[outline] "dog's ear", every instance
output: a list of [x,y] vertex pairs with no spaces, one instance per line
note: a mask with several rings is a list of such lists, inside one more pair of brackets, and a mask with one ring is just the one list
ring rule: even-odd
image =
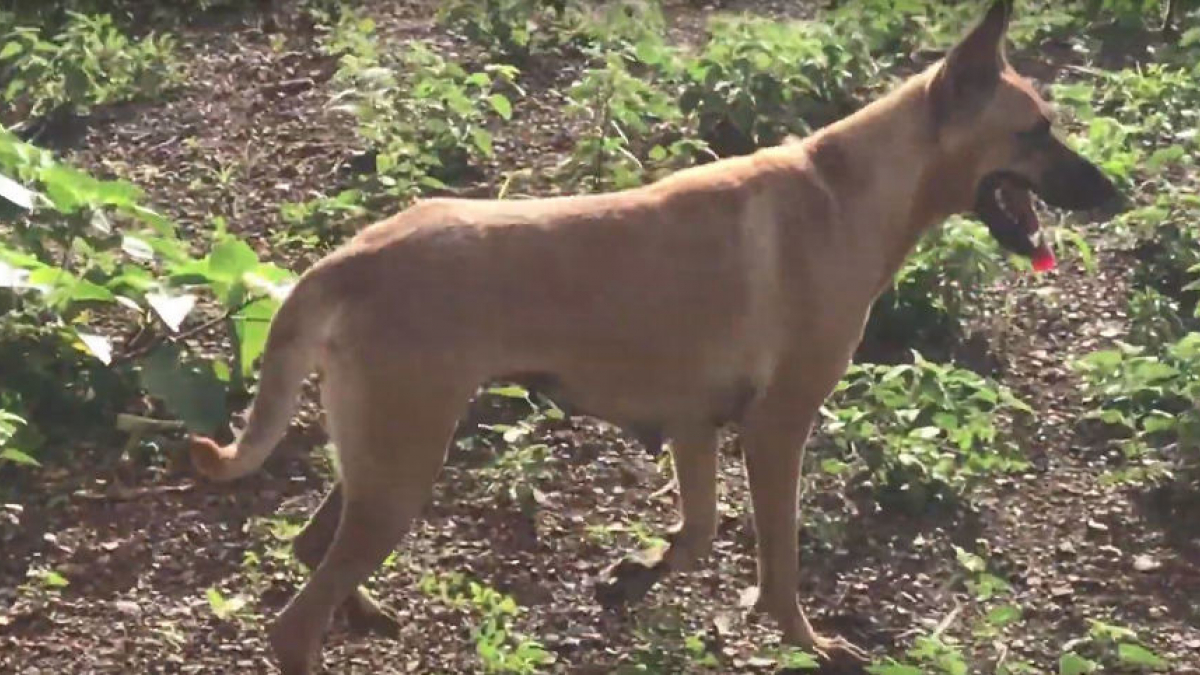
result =
[[995,88],[1006,65],[1005,48],[1005,39],[1012,8],[1012,0],[995,0],[982,20],[946,54],[933,83],[936,90],[936,103],[945,109],[939,111],[939,118],[953,111],[970,111],[978,107],[972,104],[985,100]]

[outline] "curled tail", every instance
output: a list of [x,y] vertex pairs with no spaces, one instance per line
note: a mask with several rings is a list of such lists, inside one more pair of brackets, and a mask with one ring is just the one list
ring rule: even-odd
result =
[[262,362],[258,392],[251,407],[247,427],[235,442],[222,447],[208,437],[192,436],[189,451],[193,465],[200,473],[213,480],[232,480],[251,473],[260,467],[284,435],[297,406],[297,399],[304,380],[314,369],[328,314],[320,305],[322,291],[319,276],[308,274],[303,277],[283,303],[271,323]]

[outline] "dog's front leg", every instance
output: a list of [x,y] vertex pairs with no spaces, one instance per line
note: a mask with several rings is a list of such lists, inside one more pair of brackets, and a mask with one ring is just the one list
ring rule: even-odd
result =
[[778,622],[786,642],[814,651],[826,659],[847,655],[864,661],[866,656],[864,651],[840,637],[828,638],[816,633],[799,604],[797,596],[799,583],[798,516],[799,481],[805,445],[825,395],[832,386],[805,387],[802,391],[776,391],[765,397],[749,414],[743,429],[742,444],[751,496],[758,551],[758,595],[755,608],[765,612]]
[[676,481],[679,487],[681,522],[669,536],[669,546],[664,550],[660,548],[643,551],[636,558],[625,559],[610,567],[596,586],[596,597],[601,604],[611,607],[633,602],[644,596],[656,582],[671,571],[689,571],[710,552],[717,528],[716,431],[710,424],[700,424],[671,431],[671,449]]

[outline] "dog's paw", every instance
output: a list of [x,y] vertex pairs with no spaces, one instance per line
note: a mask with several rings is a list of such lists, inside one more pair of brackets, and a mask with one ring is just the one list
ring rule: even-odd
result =
[[597,601],[605,608],[617,608],[640,600],[666,572],[663,564],[648,564],[639,560],[624,559],[609,568],[596,583],[594,593]]

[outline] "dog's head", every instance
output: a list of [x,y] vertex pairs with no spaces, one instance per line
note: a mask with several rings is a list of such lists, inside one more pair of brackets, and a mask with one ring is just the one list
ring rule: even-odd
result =
[[927,86],[940,150],[949,160],[947,168],[953,174],[944,187],[963,193],[955,196],[957,211],[974,211],[1001,245],[1012,252],[1032,258],[1053,259],[1042,237],[1031,197],[1034,193],[1051,206],[1075,210],[1091,209],[1116,199],[1116,189],[1099,169],[1063,143],[1055,134],[1053,111],[1029,83],[1012,69],[1005,56],[1004,42],[1011,10],[1011,0],[996,0],[982,21],[935,66]]

